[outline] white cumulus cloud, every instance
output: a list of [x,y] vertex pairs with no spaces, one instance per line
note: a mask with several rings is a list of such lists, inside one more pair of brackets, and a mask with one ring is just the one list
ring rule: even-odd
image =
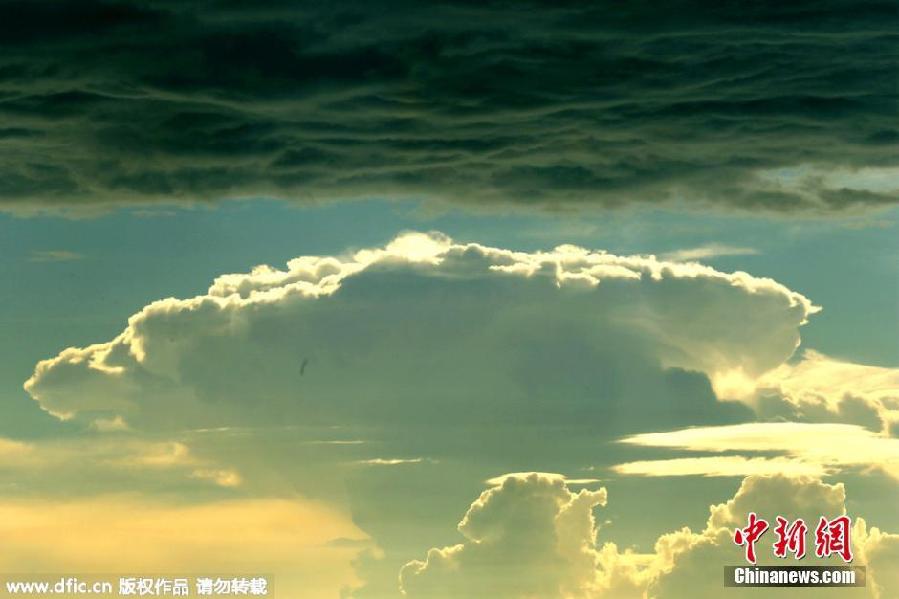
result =
[[[535,473],[506,477],[475,500],[458,527],[464,539],[458,544],[429,550],[425,559],[409,562],[399,574],[404,594],[411,598],[463,597],[509,599],[656,599],[679,598],[713,599],[722,596],[722,567],[744,563],[743,550],[732,542],[733,529],[745,527],[749,511],[773,522],[778,514],[791,521],[800,517],[815,523],[822,514],[830,518],[845,514],[846,493],[843,484],[827,484],[809,476],[748,476],[731,499],[710,506],[706,528],[696,533],[687,527],[661,535],[649,554],[603,542],[593,511],[607,502],[606,489],[569,491],[562,476]],[[886,599],[899,593],[893,560],[899,551],[899,537],[869,526],[862,516],[852,514],[854,521],[851,537],[855,559],[852,564],[867,566],[867,588],[816,589],[816,597],[850,597]],[[756,545],[759,563],[784,565],[770,548],[773,530]],[[757,598],[759,589],[728,589],[727,596]],[[792,596],[794,589],[766,589],[766,596]],[[803,565],[833,563],[812,556],[805,559]]]

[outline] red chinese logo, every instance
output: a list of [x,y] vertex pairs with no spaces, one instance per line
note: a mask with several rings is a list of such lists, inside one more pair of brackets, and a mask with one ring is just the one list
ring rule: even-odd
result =
[[[841,516],[830,520],[822,516],[815,530],[815,555],[820,558],[827,558],[834,554],[839,555],[847,564],[853,560],[851,548],[851,519],[847,516]],[[799,518],[792,523],[784,517],[777,516],[774,530],[777,540],[772,544],[774,556],[785,559],[791,553],[799,561],[806,555],[806,536],[808,528],[803,519]],[[747,527],[735,529],[733,537],[734,543],[745,548],[745,558],[749,563],[757,564],[755,545],[769,527],[769,523],[752,512],[748,514]]]
[[841,556],[846,563],[851,562],[852,558],[850,534],[851,525],[850,520],[847,516],[842,516],[829,521],[822,516],[815,531],[816,553],[818,557],[828,557],[835,553]]
[[774,529],[777,536],[777,541],[773,544],[775,557],[785,558],[788,552],[794,553],[795,559],[800,560],[805,556],[806,552],[805,536],[808,528],[802,518],[798,519],[791,524],[785,519],[778,515],[776,519],[778,526]]
[[756,542],[768,528],[768,522],[762,519],[758,519],[756,514],[753,512],[748,515],[748,526],[742,529],[736,529],[734,535],[734,543],[740,546],[745,546],[745,550],[746,560],[752,564],[756,564],[755,545]]

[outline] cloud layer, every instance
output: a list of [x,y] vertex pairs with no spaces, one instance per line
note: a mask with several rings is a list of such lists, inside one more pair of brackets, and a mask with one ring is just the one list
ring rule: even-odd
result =
[[891,2],[831,0],[811,6],[684,1],[669,3],[550,3],[537,0],[513,7],[503,2],[373,3],[200,2],[73,1],[59,2],[3,2],[0,15],[0,210],[89,209],[110,204],[212,200],[269,195],[302,202],[336,198],[427,197],[470,206],[609,206],[663,202],[778,212],[829,212],[896,203],[896,186],[882,186],[897,166],[891,147],[898,139],[895,108],[895,12]]
[[624,443],[643,446],[673,448],[722,454],[734,451],[757,453],[776,452],[785,454],[793,459],[775,458],[747,458],[720,455],[715,457],[685,458],[624,464],[614,467],[619,473],[663,476],[694,475],[698,474],[739,476],[757,473],[795,472],[820,476],[842,468],[857,467],[879,470],[899,480],[899,439],[872,432],[856,425],[844,424],[818,424],[787,422],[756,423],[711,427],[697,427],[672,432],[640,434],[622,439]]
[[118,493],[84,499],[0,499],[0,567],[5,572],[98,572],[128,575],[166,574],[192,577],[216,573],[251,573],[269,576],[274,591],[288,595],[324,599],[336,597],[344,586],[355,581],[351,563],[364,544],[353,545],[349,539],[365,540],[365,535],[343,514],[326,505],[299,499],[239,499],[194,503],[182,503]]

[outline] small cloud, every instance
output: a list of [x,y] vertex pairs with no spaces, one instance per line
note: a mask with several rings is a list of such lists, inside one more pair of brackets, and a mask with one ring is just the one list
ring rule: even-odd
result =
[[185,444],[178,442],[168,442],[154,445],[150,447],[148,451],[139,456],[131,457],[121,460],[121,463],[127,465],[135,465],[147,467],[153,467],[166,468],[192,464],[194,460],[190,453],[189,449]]
[[304,442],[305,444],[310,445],[334,445],[338,446],[345,445],[359,445],[367,443],[363,440],[354,439],[349,440],[312,440]]
[[612,470],[621,475],[656,477],[691,476],[716,477],[773,476],[778,474],[797,477],[802,476],[820,478],[832,473],[822,465],[801,460],[781,457],[772,458],[758,457],[749,458],[742,456],[714,456],[712,457],[694,457],[630,462],[613,466]]
[[99,432],[119,432],[131,430],[126,421],[119,415],[112,418],[99,418],[93,421],[90,427]]
[[759,254],[758,250],[748,247],[733,246],[716,243],[711,243],[696,247],[678,250],[663,254],[662,258],[669,261],[675,261],[679,262],[688,261],[693,261],[722,256],[755,255]]
[[243,433],[247,431],[243,429],[236,427],[216,427],[212,428],[200,428],[190,429],[184,432],[201,434],[216,433]]
[[427,460],[420,458],[376,458],[364,460],[360,460],[354,463],[363,465],[390,466],[422,463],[426,461],[434,464],[434,460]]
[[537,476],[550,480],[557,480],[567,484],[583,485],[601,482],[598,478],[580,478],[572,479],[558,473],[538,472],[513,472],[490,478],[484,482],[488,485],[493,486],[502,485],[507,479],[526,480],[530,477]]
[[29,261],[34,262],[64,262],[80,260],[85,257],[81,254],[66,250],[35,250],[37,251],[32,251],[29,257]]
[[239,473],[229,469],[209,469],[201,468],[193,471],[190,475],[194,478],[212,481],[217,485],[222,487],[231,488],[240,486],[243,481]]

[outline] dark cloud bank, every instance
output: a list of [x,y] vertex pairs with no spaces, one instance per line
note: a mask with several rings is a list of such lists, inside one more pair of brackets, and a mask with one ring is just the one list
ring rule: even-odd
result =
[[[427,197],[476,206],[504,204],[556,207],[668,202],[790,212],[828,212],[896,202],[896,193],[842,187],[818,176],[838,168],[881,167],[897,164],[897,10],[894,2],[462,2],[450,3],[390,2],[47,2],[0,2],[0,208],[9,210],[163,201],[199,201],[268,195],[299,201],[362,197]],[[800,166],[808,169],[798,187],[760,174]]]

